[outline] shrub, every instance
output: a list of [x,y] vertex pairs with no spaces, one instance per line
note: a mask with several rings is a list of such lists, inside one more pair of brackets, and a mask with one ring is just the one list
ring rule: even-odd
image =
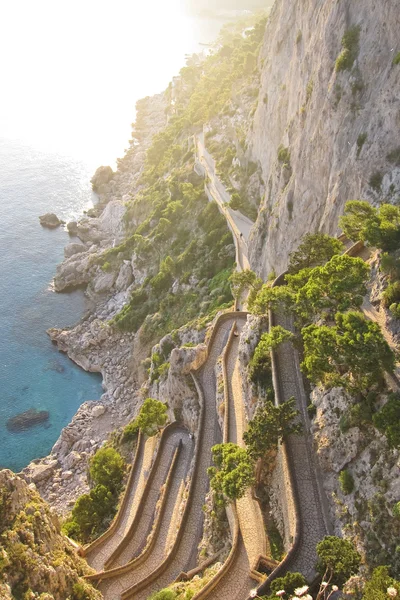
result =
[[158,592],[156,592],[150,596],[149,600],[175,600],[177,597],[177,593],[174,591],[167,588]]
[[335,67],[337,72],[351,69],[357,57],[359,52],[360,26],[354,26],[347,30],[344,35],[342,39],[342,50],[337,59]]
[[397,148],[390,152],[387,156],[387,160],[391,161],[390,162],[395,164],[396,166],[400,166],[400,147],[397,147]]
[[280,145],[278,149],[278,161],[282,164],[290,165],[290,159],[291,157],[289,148],[285,148],[283,145]]
[[380,171],[375,171],[371,176],[369,180],[369,184],[372,189],[377,192],[380,192],[381,190],[382,183],[383,179],[383,175]]
[[400,245],[400,207],[385,203],[377,209],[372,206],[367,201],[355,201],[346,202],[344,214],[339,221],[339,225],[347,237],[352,240],[360,240],[366,242],[369,246],[374,246],[388,252],[396,250]]
[[357,158],[359,157],[364,144],[367,140],[368,136],[367,133],[363,133],[359,135],[357,139]]
[[241,498],[245,493],[247,488],[254,484],[254,465],[246,450],[233,443],[225,443],[216,445],[212,449],[213,461],[216,467],[210,467],[207,472],[210,478],[210,487],[221,497],[225,497],[232,501]]
[[302,38],[302,32],[300,29],[297,34],[296,41],[297,45],[298,44],[301,42]]
[[325,581],[330,581],[330,583],[340,586],[352,575],[357,573],[361,560],[359,553],[355,549],[352,543],[347,540],[333,536],[326,536],[322,541],[317,544],[317,551],[318,559],[317,568],[320,574],[324,576]]
[[373,417],[373,422],[379,431],[386,435],[389,446],[393,448],[400,448],[400,395],[395,393],[389,395],[387,403]]
[[400,63],[400,52],[398,52],[395,56],[393,60],[393,65],[399,65]]
[[345,469],[340,472],[339,477],[339,481],[341,489],[342,492],[346,495],[350,494],[353,492],[354,488],[354,481],[353,477],[350,472],[346,469]]
[[400,302],[400,281],[396,281],[390,284],[383,293],[383,302],[386,307],[389,307],[395,303]]
[[271,589],[272,593],[271,598],[276,598],[276,592],[281,590],[285,590],[287,597],[294,593],[294,589],[300,588],[307,584],[305,577],[301,573],[295,572],[288,572],[285,576],[276,578],[271,584]]
[[113,493],[118,493],[120,489],[125,469],[125,463],[122,457],[114,448],[109,447],[107,448],[103,448],[97,451],[90,461],[90,477],[95,484],[104,486]]
[[400,519],[400,502],[397,502],[393,507],[392,509],[393,515],[395,518]]
[[[390,578],[389,569],[387,566],[380,566],[375,568],[372,574],[370,581],[367,581],[364,589],[363,600],[386,600],[394,597],[398,597],[400,593],[400,583],[391,577]],[[389,597],[388,590],[389,588],[393,588],[396,593]]]
[[389,309],[392,314],[393,317],[397,319],[400,319],[400,303],[394,303],[390,305]]

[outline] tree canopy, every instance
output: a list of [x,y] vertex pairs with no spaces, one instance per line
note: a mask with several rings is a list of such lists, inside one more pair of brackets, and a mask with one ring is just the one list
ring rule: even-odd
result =
[[150,437],[154,435],[165,425],[168,419],[167,412],[167,408],[166,404],[151,398],[147,398],[144,402],[137,417],[134,421],[134,426],[144,434]]
[[289,255],[289,260],[288,273],[294,274],[305,268],[313,267],[324,264],[328,261],[335,255],[342,253],[344,248],[341,241],[326,234],[319,233],[313,234],[306,234],[303,238],[298,249]]
[[304,343],[304,360],[302,364],[302,369],[313,383],[320,383],[326,386],[342,386],[350,390],[365,390],[375,383],[381,380],[385,371],[392,372],[395,364],[395,355],[382,335],[379,325],[367,320],[360,312],[349,312],[344,314],[338,313],[335,318],[336,326],[332,327],[311,325],[302,329],[302,335]]
[[255,480],[254,475],[254,465],[246,450],[233,443],[225,443],[217,445],[212,448],[213,461],[215,466],[208,469],[208,473],[210,477],[210,485],[221,497],[225,497],[230,500],[234,500],[238,499],[244,495],[248,487],[254,484]]
[[306,321],[310,321],[313,317],[318,316],[327,311],[331,313],[338,311],[343,311],[361,306],[363,297],[366,293],[366,285],[369,275],[369,268],[361,258],[354,258],[347,255],[336,255],[323,266],[316,267],[310,270],[306,269],[294,275],[290,275],[286,277],[289,289],[293,290],[295,301],[295,309],[298,315]]
[[[389,568],[386,566],[380,566],[375,568],[369,581],[367,581],[365,586],[362,600],[388,600],[388,599],[400,596],[400,582],[391,577],[389,573]],[[393,589],[398,593],[396,595],[392,590],[392,595],[389,595],[388,590]]]
[[249,426],[243,436],[249,456],[254,460],[264,457],[269,451],[277,448],[279,442],[289,435],[300,433],[302,429],[301,424],[294,421],[299,414],[295,406],[295,399],[292,398],[277,407],[268,400],[263,406],[258,408],[253,419],[249,422]]
[[382,204],[379,208],[375,208],[365,201],[354,200],[346,203],[345,207],[344,214],[339,221],[339,225],[347,237],[355,241],[360,240],[370,245],[386,251],[392,251],[400,247],[400,207],[387,204]]
[[320,574],[324,576],[324,580],[337,585],[341,586],[348,580],[350,576],[356,574],[360,565],[361,557],[350,541],[333,536],[326,536],[322,541],[318,543],[316,548],[318,559],[317,568]]
[[236,300],[240,299],[243,293],[247,290],[249,290],[249,295],[248,302],[252,302],[257,293],[262,287],[262,280],[251,270],[248,269],[240,272],[234,271],[229,279],[231,284],[232,294]]

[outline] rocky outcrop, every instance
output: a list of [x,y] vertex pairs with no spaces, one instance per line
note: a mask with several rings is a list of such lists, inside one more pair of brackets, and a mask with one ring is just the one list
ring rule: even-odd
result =
[[[312,428],[317,454],[323,473],[324,486],[331,505],[331,511],[337,534],[353,537],[359,548],[367,555],[367,563],[371,566],[378,564],[385,564],[393,559],[400,532],[400,525],[392,516],[392,509],[400,498],[400,482],[399,478],[400,456],[399,451],[389,448],[385,437],[372,426],[357,420],[357,426],[348,418],[355,400],[339,387],[328,391],[315,387],[311,396],[312,402],[316,408],[316,415],[312,423]],[[339,475],[345,468],[354,480],[354,490],[345,493],[340,484]]]
[[52,229],[55,228],[59,227],[60,225],[65,223],[65,222],[61,220],[53,213],[46,213],[45,215],[39,216],[40,224],[44,227]]
[[[305,233],[319,231],[335,234],[345,202],[351,199],[365,199],[373,203],[397,200],[400,194],[400,168],[386,157],[399,145],[398,135],[400,108],[398,91],[400,84],[400,67],[393,64],[394,55],[399,51],[397,34],[400,24],[398,5],[392,0],[383,0],[378,4],[373,0],[345,0],[335,3],[316,0],[290,2],[286,0],[276,0],[268,24],[260,57],[261,79],[260,95],[251,133],[248,137],[251,159],[260,162],[267,189],[261,204],[257,221],[250,245],[252,267],[265,278],[274,268],[278,274],[285,269],[289,252],[296,248]],[[353,27],[359,27],[359,46],[353,68],[339,72],[335,70],[335,62],[342,49],[341,42],[344,32]],[[382,176],[382,185],[371,186],[371,176],[378,173]],[[281,146],[289,152],[278,157],[278,150]]]
[[91,180],[93,190],[97,192],[102,190],[114,177],[114,172],[110,166],[100,166],[96,171]]
[[84,581],[83,576],[93,573],[84,560],[80,558],[69,540],[61,534],[59,520],[40,497],[33,483],[29,485],[19,477],[4,469],[0,474],[1,508],[1,519],[0,523],[1,545],[0,553],[1,569],[0,595],[3,600],[19,597],[30,598],[40,598],[44,600],[61,600],[72,597],[74,586],[79,586],[88,600],[100,600],[101,594]]

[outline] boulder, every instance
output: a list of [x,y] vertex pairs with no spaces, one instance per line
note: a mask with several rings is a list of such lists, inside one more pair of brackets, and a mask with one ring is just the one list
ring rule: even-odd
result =
[[93,191],[99,191],[99,188],[104,185],[109,183],[114,176],[114,172],[110,166],[100,166],[96,171],[94,175],[91,180]]
[[106,411],[106,407],[103,405],[98,405],[92,408],[92,416],[95,418],[97,418],[103,415]]
[[76,221],[72,221],[67,224],[67,228],[68,232],[71,236],[77,236],[78,232],[78,225]]
[[37,483],[45,480],[52,476],[55,470],[58,466],[58,460],[53,460],[46,464],[32,464],[27,467],[22,473],[27,482],[32,483],[30,482]]
[[45,215],[39,216],[40,223],[43,227],[50,228],[56,228],[62,224],[66,223],[65,222],[61,220],[53,213],[46,213]]
[[72,256],[86,251],[87,249],[85,245],[81,243],[72,243],[67,245],[64,249],[64,254],[65,258],[69,258]]

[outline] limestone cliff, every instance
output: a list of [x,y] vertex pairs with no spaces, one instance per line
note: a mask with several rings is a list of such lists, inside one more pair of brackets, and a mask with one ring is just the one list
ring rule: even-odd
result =
[[94,589],[82,578],[92,572],[85,561],[79,558],[74,547],[61,533],[58,519],[36,492],[21,479],[6,469],[0,472],[0,595],[3,600],[15,598],[39,598],[43,600],[77,600],[84,597],[91,600],[98,600],[102,595]]
[[[258,104],[251,133],[247,138],[251,160],[260,161],[266,188],[251,241],[251,262],[254,269],[265,278],[274,268],[278,273],[285,269],[289,252],[296,248],[304,233],[318,231],[335,234],[345,202],[350,199],[364,199],[376,204],[384,199],[393,202],[400,200],[400,166],[386,157],[399,146],[400,106],[400,66],[393,60],[400,50],[398,33],[400,29],[399,3],[395,0],[343,0],[339,2],[315,0],[276,0],[269,19],[259,60],[261,83]],[[343,49],[342,38],[349,31],[356,34],[351,50],[351,59],[345,70],[336,70],[335,63]]]

